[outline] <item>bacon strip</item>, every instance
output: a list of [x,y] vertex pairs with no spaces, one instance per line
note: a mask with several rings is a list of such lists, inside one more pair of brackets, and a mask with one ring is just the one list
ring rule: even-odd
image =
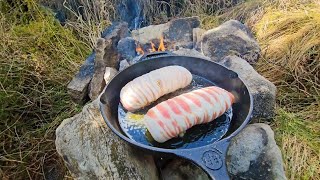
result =
[[141,108],[146,106],[155,101],[159,98],[164,95],[175,91],[181,88],[183,88],[190,84],[192,80],[192,74],[185,68],[181,66],[168,66],[150,72],[141,76],[136,78],[128,83],[121,89],[120,96],[120,100],[123,106],[129,111],[133,111]]
[[220,116],[231,107],[235,99],[233,95],[229,92],[221,88],[214,86],[210,86],[212,87],[208,87],[196,90],[178,96],[163,102],[150,109],[144,117],[144,121],[148,130],[156,141],[161,143],[179,135],[179,134],[184,132],[188,129],[195,125],[210,122]]

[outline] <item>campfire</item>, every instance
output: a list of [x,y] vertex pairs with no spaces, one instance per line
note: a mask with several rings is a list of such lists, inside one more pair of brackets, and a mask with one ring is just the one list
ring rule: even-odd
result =
[[[158,44],[160,45],[156,46],[154,42],[153,44],[153,41],[150,41],[150,46],[152,46],[148,48],[148,52],[157,52],[164,51],[166,50],[164,42],[164,38],[162,37],[160,37],[160,40],[153,40],[156,41],[160,42]],[[146,52],[145,51],[142,46],[139,42],[136,42],[137,45],[136,50],[136,51],[138,55],[142,55]]]

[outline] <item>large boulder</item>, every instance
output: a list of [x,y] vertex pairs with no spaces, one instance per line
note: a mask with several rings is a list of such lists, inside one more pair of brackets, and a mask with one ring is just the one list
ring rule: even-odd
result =
[[[228,149],[227,156],[227,168],[231,179],[274,179],[281,180],[286,178],[284,170],[281,152],[274,139],[274,133],[268,124],[258,123],[249,125],[233,138]],[[182,159],[176,159],[172,161],[162,169],[162,177],[166,180],[209,180],[209,178],[203,170],[190,162]]]
[[258,73],[254,69],[248,62],[243,59],[236,56],[226,56],[220,63],[239,74],[239,77],[244,81],[247,86],[253,97],[253,120],[257,120],[262,118],[265,119],[270,119],[274,116],[275,112],[274,112],[276,100],[276,86]]
[[238,21],[234,20],[230,20],[215,28],[210,30],[206,32],[202,35],[201,48],[204,54],[209,57],[214,61],[218,62],[222,60],[225,56],[232,55],[236,55],[246,60],[251,64],[254,64],[258,59],[260,52],[260,48],[257,42],[254,38],[249,29],[243,24]]
[[229,147],[227,154],[227,166],[232,178],[235,179],[275,179],[279,180],[286,179],[281,152],[274,139],[274,133],[270,127],[266,124],[260,123],[249,125],[233,139]]
[[56,131],[56,148],[59,154],[63,159],[67,167],[75,179],[149,179],[151,180],[158,179],[156,167],[151,156],[146,155],[142,152],[130,146],[119,138],[108,128],[101,115],[99,109],[99,100],[97,99],[83,108],[82,112],[74,116],[63,121]]

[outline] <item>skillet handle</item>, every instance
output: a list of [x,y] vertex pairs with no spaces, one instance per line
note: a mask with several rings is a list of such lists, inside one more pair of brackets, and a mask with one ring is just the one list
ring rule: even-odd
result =
[[158,52],[146,53],[139,59],[141,60],[145,60],[155,57],[173,55],[175,54],[169,51],[160,51]]
[[230,178],[227,170],[226,161],[226,155],[228,147],[230,143],[230,139],[225,139],[223,140],[215,143],[210,146],[206,146],[201,148],[189,149],[183,150],[176,153],[175,154],[180,157],[190,160],[200,167],[208,174],[211,179],[218,180],[230,180]]

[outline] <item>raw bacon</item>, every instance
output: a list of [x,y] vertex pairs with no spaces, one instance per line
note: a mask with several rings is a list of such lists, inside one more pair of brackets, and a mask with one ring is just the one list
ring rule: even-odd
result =
[[183,88],[190,84],[192,80],[192,74],[185,68],[181,66],[168,66],[150,72],[134,79],[123,87],[120,93],[120,99],[123,106],[129,111],[133,111],[148,105],[152,102],[157,100],[159,98],[164,95],[175,91],[181,88]]
[[235,97],[229,92],[221,88],[215,86],[211,86],[186,93],[160,103],[148,111],[144,118],[144,123],[154,139],[158,142],[162,143],[172,138],[177,136],[193,126],[199,124],[206,123],[210,122],[223,114],[231,107],[235,100]]

